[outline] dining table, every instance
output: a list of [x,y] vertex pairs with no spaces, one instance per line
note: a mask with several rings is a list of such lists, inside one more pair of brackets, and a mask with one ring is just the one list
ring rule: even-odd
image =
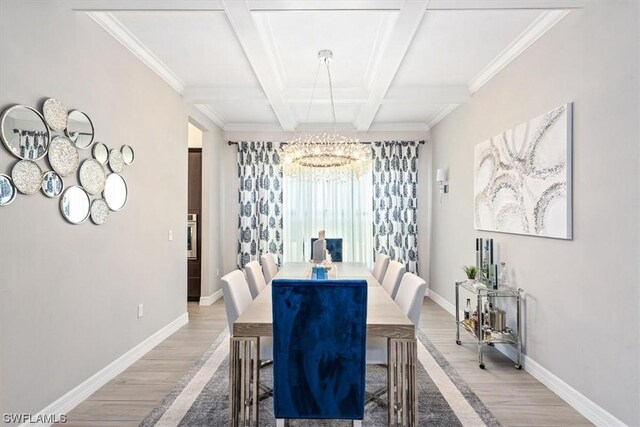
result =
[[[342,262],[332,264],[328,274],[329,278],[352,279],[365,279],[368,284],[367,313],[367,339],[375,337],[385,338],[387,342],[387,375],[388,417],[389,425],[412,426],[417,425],[418,406],[417,373],[417,346],[415,326],[388,294],[363,263]],[[272,293],[270,283],[252,302],[234,322],[230,337],[229,392],[230,424],[234,426],[257,426],[259,422],[258,413],[259,395],[260,340],[272,336]],[[293,262],[284,264],[274,278],[311,279],[311,264],[307,262]]]

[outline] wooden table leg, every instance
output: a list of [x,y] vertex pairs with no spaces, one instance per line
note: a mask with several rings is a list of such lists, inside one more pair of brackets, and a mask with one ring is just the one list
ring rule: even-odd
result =
[[388,371],[387,375],[388,379],[388,420],[390,426],[418,426],[418,410],[417,365],[417,342],[415,338],[411,339],[404,339],[388,338]]
[[258,398],[259,364],[259,337],[230,337],[229,382],[229,390],[230,426],[258,426],[258,410],[259,402]]

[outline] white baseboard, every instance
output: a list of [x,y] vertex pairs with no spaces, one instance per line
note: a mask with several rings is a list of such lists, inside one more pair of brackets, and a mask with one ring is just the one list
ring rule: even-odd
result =
[[[183,326],[188,323],[188,313],[184,313],[176,319],[131,349],[83,382],[42,410],[37,415],[44,419],[53,414],[61,415],[67,414],[80,403],[112,379],[117,376],[161,342]],[[20,427],[47,426],[52,425],[48,423],[25,423]],[[36,415],[31,418],[38,418]]]
[[220,290],[214,292],[210,296],[200,297],[199,304],[201,306],[206,306],[211,305],[218,300],[222,298],[222,289],[218,289]]
[[[595,403],[538,363],[528,357],[523,352],[522,361],[523,369],[547,387],[570,405],[591,422],[597,426],[610,427],[625,426],[625,424],[610,413]],[[437,304],[451,314],[455,316],[455,305],[451,303],[436,293],[429,289],[427,295]],[[512,360],[516,361],[516,349],[509,345],[497,345],[494,347],[504,354]]]

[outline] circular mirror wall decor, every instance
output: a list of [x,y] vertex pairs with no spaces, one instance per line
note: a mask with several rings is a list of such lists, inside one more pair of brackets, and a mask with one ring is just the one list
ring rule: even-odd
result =
[[54,171],[55,171],[62,177],[68,176],[75,173],[79,165],[79,153],[77,148],[69,138],[61,136],[56,136],[51,142],[48,155],[49,162]]
[[120,173],[124,167],[124,162],[123,155],[119,150],[112,149],[109,153],[109,166],[112,171],[116,173]]
[[92,202],[90,215],[93,222],[97,225],[101,225],[107,222],[109,215],[109,208],[106,201],[103,199],[97,199]]
[[93,142],[94,134],[94,127],[89,117],[84,113],[78,110],[72,110],[68,116],[68,121],[65,133],[69,138],[78,148],[83,149],[89,148]]
[[15,198],[17,192],[14,186],[10,177],[4,174],[0,174],[0,206],[5,206],[11,203]]
[[89,217],[90,211],[90,196],[81,187],[75,186],[71,186],[64,191],[60,200],[60,204],[61,212],[67,221],[73,224],[79,224],[85,221]]
[[109,156],[109,152],[108,149],[105,144],[101,143],[96,143],[93,148],[93,153],[92,151],[93,156],[97,161],[103,165],[106,165],[108,161]]
[[105,189],[106,174],[102,165],[96,159],[86,159],[80,167],[79,178],[81,186],[90,194],[95,195],[100,193]]
[[36,160],[41,158],[46,154],[49,147],[50,139],[50,132],[41,114],[33,108],[22,105],[16,105],[5,110],[0,119],[0,136],[5,146],[11,154],[22,160]]
[[67,126],[67,122],[68,118],[67,109],[60,101],[54,98],[49,98],[44,102],[43,107],[43,114],[46,122],[52,130],[62,132]]
[[126,204],[128,193],[127,185],[123,177],[115,173],[112,173],[107,176],[104,192],[103,191],[104,198],[110,210],[115,211],[121,210]]
[[15,186],[18,190],[24,194],[34,194],[41,188],[43,177],[42,171],[38,165],[34,162],[29,160],[22,160],[17,163],[14,166],[11,173],[12,179]]
[[128,165],[132,164],[135,158],[134,152],[132,148],[127,145],[125,145],[121,147],[121,152],[123,157],[124,165]]
[[64,184],[62,178],[54,171],[48,171],[44,173],[42,184],[42,192],[47,196],[52,198],[59,196],[62,192],[64,188]]

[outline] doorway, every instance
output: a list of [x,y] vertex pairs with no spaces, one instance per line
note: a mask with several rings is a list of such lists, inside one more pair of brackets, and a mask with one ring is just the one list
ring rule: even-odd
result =
[[188,125],[188,201],[187,224],[187,297],[188,301],[199,301],[201,296],[202,223],[202,152],[203,132],[197,127],[190,123]]

